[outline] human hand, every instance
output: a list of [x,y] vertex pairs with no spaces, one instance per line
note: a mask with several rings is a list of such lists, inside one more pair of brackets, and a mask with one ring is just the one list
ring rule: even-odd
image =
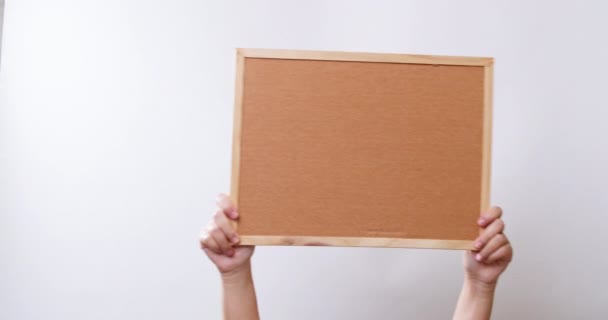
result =
[[501,218],[502,214],[502,209],[498,207],[492,207],[479,217],[478,224],[483,229],[478,238],[474,241],[475,250],[465,252],[463,261],[465,272],[466,280],[483,286],[495,286],[500,275],[504,272],[511,261],[513,256],[513,249],[506,235],[503,233],[505,225]]
[[202,230],[200,238],[200,245],[208,257],[216,266],[223,276],[241,273],[250,269],[250,259],[254,250],[254,246],[239,246],[240,239],[235,230],[233,223],[239,216],[238,212],[228,196],[224,194],[220,194],[216,201],[218,208],[214,214],[213,218],[206,227]]

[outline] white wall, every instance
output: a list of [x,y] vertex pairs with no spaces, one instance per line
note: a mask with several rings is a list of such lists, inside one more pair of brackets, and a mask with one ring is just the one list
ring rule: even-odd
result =
[[[6,4],[0,88],[0,319],[220,319],[220,288],[217,273],[198,250],[197,232],[210,216],[216,192],[229,190],[235,47],[311,49],[489,56],[496,57],[492,200],[506,209],[507,230],[515,247],[515,260],[499,286],[494,319],[606,319],[608,315],[606,223],[608,219],[608,101],[606,97],[608,5],[601,1],[292,1],[14,0]],[[270,319],[448,319],[461,285],[460,252],[398,249],[336,248],[258,248],[253,260],[262,317]]]
[[4,12],[5,0],[0,0],[0,63],[1,65],[1,60],[2,42],[2,37],[3,31],[2,33],[3,27],[3,22]]

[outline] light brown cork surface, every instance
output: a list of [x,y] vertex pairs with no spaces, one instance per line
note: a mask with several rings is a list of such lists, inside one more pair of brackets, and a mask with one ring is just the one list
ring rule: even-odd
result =
[[240,154],[237,201],[241,217],[237,227],[240,235],[273,236],[365,237],[461,240],[473,239],[479,234],[476,224],[481,202],[482,148],[484,105],[484,68],[480,66],[461,66],[333,61],[245,58],[244,69],[240,139]]

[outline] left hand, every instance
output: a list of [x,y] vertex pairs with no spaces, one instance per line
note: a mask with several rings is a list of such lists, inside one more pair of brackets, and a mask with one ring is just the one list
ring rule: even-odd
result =
[[232,223],[238,219],[239,214],[235,206],[228,196],[224,194],[220,194],[216,200],[218,208],[208,226],[202,230],[200,238],[200,245],[210,260],[216,265],[222,276],[228,276],[240,273],[245,273],[250,272],[250,260],[254,250],[254,246],[239,246],[240,239]]
[[480,216],[477,224],[483,229],[479,236],[474,242],[475,250],[465,252],[463,262],[467,280],[475,282],[484,285],[495,285],[500,275],[504,272],[511,261],[513,256],[513,249],[506,235],[503,233],[505,225],[501,218],[502,214],[502,209],[498,207],[493,207]]

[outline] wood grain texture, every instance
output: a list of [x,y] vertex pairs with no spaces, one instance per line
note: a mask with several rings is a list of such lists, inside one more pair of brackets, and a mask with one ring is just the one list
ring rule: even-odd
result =
[[246,245],[267,245],[296,246],[333,246],[356,247],[399,247],[437,249],[455,249],[470,250],[474,249],[472,240],[451,240],[429,239],[413,239],[391,238],[373,238],[351,237],[340,237],[286,236],[241,236],[241,244]]
[[[345,61],[338,60],[345,53],[329,53],[317,61],[319,53],[273,52],[266,57],[257,57],[268,51],[239,50],[237,56],[237,93],[235,105],[235,128],[232,183],[232,196],[241,213],[238,229],[245,244],[306,245],[312,242],[330,245],[381,246],[468,249],[479,232],[475,222],[481,208],[486,206],[488,197],[491,117],[491,58],[474,58],[482,65],[437,63],[436,57],[416,60],[435,63],[394,63],[394,54],[390,63],[369,58],[371,54],[346,57]],[[410,55],[399,61],[412,61]],[[351,61],[356,58],[374,61]]]
[[377,53],[342,52],[324,51],[288,50],[257,49],[237,49],[238,53],[246,57],[251,58],[286,59],[311,60],[342,61],[377,62],[386,63],[403,63],[418,64],[451,65],[484,66],[492,65],[494,58],[480,57],[446,56],[432,55],[417,55],[399,54]]
[[242,122],[242,101],[243,91],[244,55],[237,51],[236,64],[235,91],[235,104],[233,117],[234,121],[233,130],[232,159],[231,182],[231,194],[232,200],[235,205],[238,205],[239,193],[239,177],[241,161],[240,160],[241,132]]
[[481,190],[482,190],[480,211],[483,212],[490,208],[490,188],[491,166],[491,152],[492,130],[492,114],[493,106],[492,108],[493,96],[493,64],[492,64],[484,68],[484,109],[483,132],[483,138],[482,175]]

